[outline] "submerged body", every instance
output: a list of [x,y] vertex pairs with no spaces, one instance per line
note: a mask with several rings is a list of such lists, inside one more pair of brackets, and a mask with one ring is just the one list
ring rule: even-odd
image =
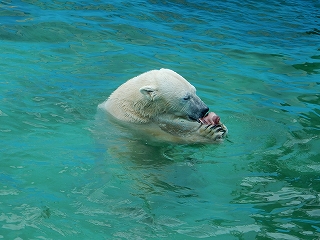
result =
[[137,131],[152,137],[169,141],[178,142],[209,142],[220,141],[227,135],[227,127],[220,122],[220,118],[213,112],[208,113],[209,109],[201,99],[196,94],[196,89],[185,79],[174,71],[167,69],[161,69],[159,70],[153,70],[142,74],[127,81],[114,91],[106,101],[99,105],[99,108],[105,110],[117,121]]

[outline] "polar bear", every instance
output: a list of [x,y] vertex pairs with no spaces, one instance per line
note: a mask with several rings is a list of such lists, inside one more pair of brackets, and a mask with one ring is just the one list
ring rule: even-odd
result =
[[109,97],[106,101],[100,104],[99,108],[109,113],[116,122],[124,124],[142,135],[167,141],[185,143],[218,142],[225,138],[228,131],[226,126],[220,122],[220,118],[213,112],[208,113],[209,109],[201,99],[196,94],[196,89],[185,79],[177,73],[169,69],[161,69],[159,70],[151,70],[129,80],[116,89]]

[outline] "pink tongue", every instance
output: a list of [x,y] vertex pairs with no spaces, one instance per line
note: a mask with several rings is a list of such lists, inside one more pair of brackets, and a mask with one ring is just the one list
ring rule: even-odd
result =
[[213,125],[212,124],[214,125],[219,124],[220,121],[220,117],[213,112],[211,112],[204,117],[199,119],[201,123],[209,125]]

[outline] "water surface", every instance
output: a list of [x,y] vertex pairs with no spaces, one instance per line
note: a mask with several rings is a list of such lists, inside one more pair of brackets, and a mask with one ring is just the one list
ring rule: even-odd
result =
[[[18,1],[0,2],[0,158],[0,239],[159,239],[163,238],[178,239],[211,238],[220,239],[320,239],[320,182],[319,129],[320,17],[318,1],[203,1],[66,1]],[[123,128],[123,135],[116,135],[96,119],[97,106],[121,83],[145,71],[164,67],[173,69],[191,82],[197,89],[198,94],[212,110],[218,113],[229,129],[229,137],[224,143],[215,145],[177,145],[145,142],[130,136]]]

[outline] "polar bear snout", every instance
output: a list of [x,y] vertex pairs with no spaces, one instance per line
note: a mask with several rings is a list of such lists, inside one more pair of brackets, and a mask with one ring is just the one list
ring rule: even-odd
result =
[[188,117],[191,119],[197,121],[199,121],[199,119],[204,117],[208,112],[209,111],[209,107],[196,95],[195,95],[189,100]]
[[200,116],[198,119],[202,118],[208,113],[209,109],[207,106],[203,109],[202,110]]
[[198,120],[202,118],[208,113],[209,109],[205,104],[203,107],[198,107],[198,109],[193,109],[192,114],[189,114],[188,117],[193,120],[196,121],[200,121]]

